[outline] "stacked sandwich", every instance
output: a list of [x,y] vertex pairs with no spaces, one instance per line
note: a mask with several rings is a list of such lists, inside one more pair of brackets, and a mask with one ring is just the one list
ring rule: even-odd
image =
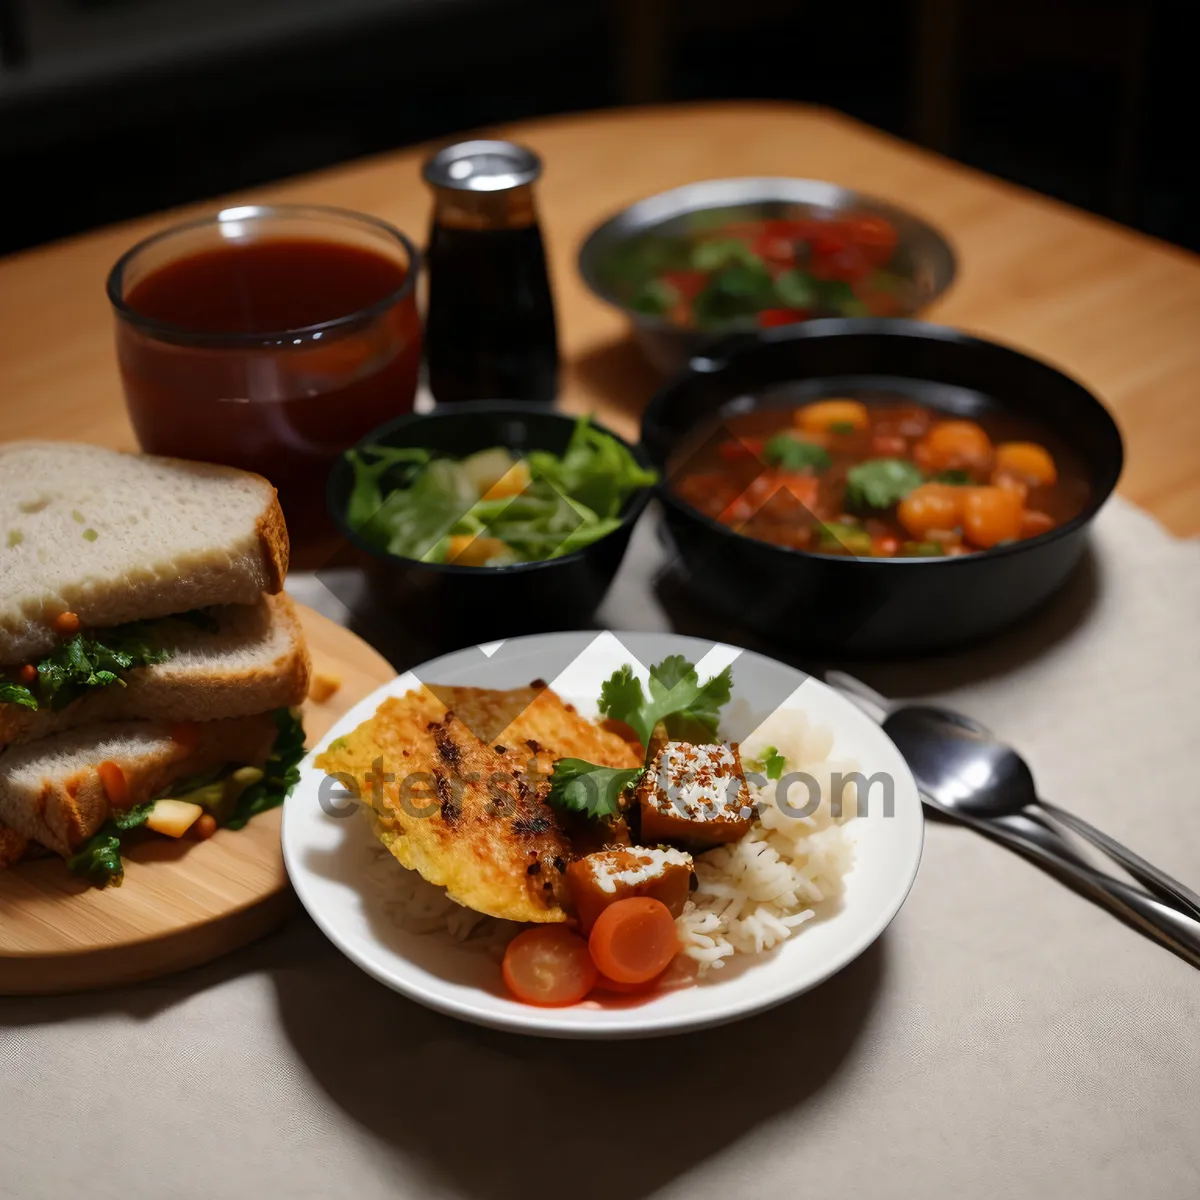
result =
[[140,826],[175,836],[204,836],[220,824],[238,828],[254,815],[281,802],[295,776],[304,738],[294,711],[306,695],[310,663],[296,614],[282,589],[290,547],[275,489],[261,477],[220,467],[133,455],[66,443],[20,442],[0,445],[0,868],[36,853],[57,852],[75,871],[97,884],[122,881],[120,840]]

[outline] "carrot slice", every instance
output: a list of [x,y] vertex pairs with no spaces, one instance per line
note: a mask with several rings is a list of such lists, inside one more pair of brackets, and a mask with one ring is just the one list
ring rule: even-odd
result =
[[120,808],[128,806],[129,798],[129,791],[127,779],[120,765],[110,760],[105,760],[98,765],[97,770],[104,793],[113,807]]
[[541,925],[526,930],[509,942],[502,964],[504,982],[517,999],[529,1004],[547,1007],[570,1005],[582,1000],[594,986],[598,972],[588,951],[588,944],[582,937],[560,925]]
[[674,919],[661,901],[648,897],[630,897],[615,902],[601,913],[592,929],[588,943],[592,958],[603,975],[619,984],[648,983],[667,967],[679,949]]

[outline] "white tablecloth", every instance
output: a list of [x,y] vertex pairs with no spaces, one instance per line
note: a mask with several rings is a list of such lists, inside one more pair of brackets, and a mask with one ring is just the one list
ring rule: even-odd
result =
[[[566,1044],[490,1033],[437,1016],[389,992],[346,962],[303,916],[267,940],[203,969],[137,987],[77,998],[0,1000],[0,1195],[18,1197],[356,1197],[686,1197],[1057,1198],[1182,1200],[1200,1195],[1200,974],[1005,850],[955,826],[930,823],[922,867],[910,899],[885,936],[834,980],[782,1008],[722,1030],[644,1044]],[[1118,501],[1098,521],[1093,555],[1065,594],[1028,626],[975,651],[919,664],[853,669],[891,695],[935,694],[970,711],[1026,750],[1045,794],[1083,814],[1193,885],[1200,883],[1200,623],[1200,546],[1171,540],[1145,515]],[[615,626],[658,628],[667,617],[648,601],[642,573],[658,553],[649,527],[641,532],[603,615]]]

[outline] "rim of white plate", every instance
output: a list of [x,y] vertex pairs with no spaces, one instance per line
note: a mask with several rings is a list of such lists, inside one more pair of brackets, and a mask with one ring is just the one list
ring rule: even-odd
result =
[[[333,944],[369,975],[407,997],[444,1014],[497,1029],[540,1036],[575,1038],[628,1038],[680,1033],[726,1023],[763,1011],[810,990],[848,965],[879,937],[903,905],[918,871],[923,843],[923,812],[916,785],[900,754],[878,725],[837,692],[797,669],[751,651],[682,635],[594,631],[530,635],[452,652],[403,673],[362,700],[335,725],[302,762],[300,782],[284,807],[282,836],[285,864],[302,905]],[[885,770],[894,780],[894,814],[889,818],[875,810],[846,823],[856,850],[840,909],[809,924],[778,948],[714,973],[698,986],[663,993],[636,1006],[584,1004],[554,1009],[530,1007],[469,980],[485,964],[499,982],[499,968],[480,952],[388,926],[389,946],[370,925],[369,908],[375,902],[356,884],[354,860],[373,845],[364,822],[334,819],[321,809],[317,790],[325,775],[313,766],[315,755],[373,715],[384,698],[402,695],[420,682],[518,688],[539,677],[590,716],[601,680],[626,661],[645,679],[645,666],[671,654],[683,654],[698,665],[702,677],[734,662],[734,698],[751,700],[756,682],[788,689],[789,703],[835,730],[834,758],[854,758],[866,775]],[[413,948],[451,963],[450,978],[414,961]]]

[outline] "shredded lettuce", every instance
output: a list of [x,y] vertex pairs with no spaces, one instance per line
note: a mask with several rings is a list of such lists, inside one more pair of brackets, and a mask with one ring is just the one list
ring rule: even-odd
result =
[[[531,481],[517,494],[493,496],[482,490],[462,462],[433,456],[430,450],[373,446],[346,454],[355,476],[345,515],[348,522],[368,543],[397,556],[428,562],[447,562],[452,537],[487,538],[503,543],[503,550],[477,566],[546,560],[575,552],[618,528],[622,508],[633,493],[656,482],[656,473],[641,467],[627,447],[594,427],[586,415],[578,420],[563,454],[534,450],[525,455]],[[508,451],[498,447],[471,457],[496,454],[508,457]]]

